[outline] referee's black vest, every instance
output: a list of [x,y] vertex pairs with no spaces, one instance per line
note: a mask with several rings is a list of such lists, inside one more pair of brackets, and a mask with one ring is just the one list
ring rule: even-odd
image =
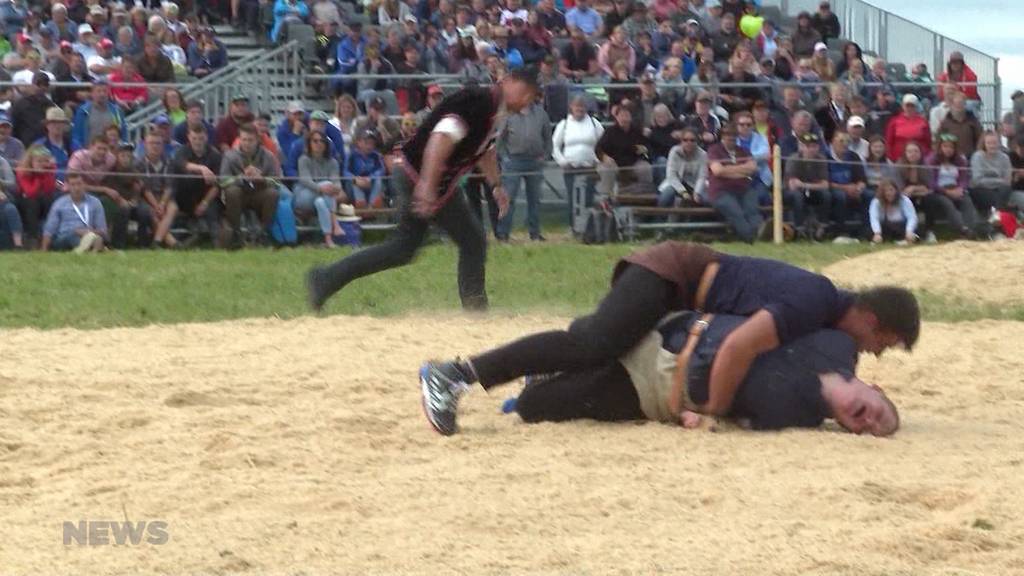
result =
[[444,99],[423,122],[413,137],[402,146],[401,150],[407,164],[414,172],[413,177],[421,171],[423,156],[427,143],[437,123],[446,116],[453,115],[458,117],[467,124],[467,134],[455,147],[448,161],[446,169],[441,181],[439,193],[444,196],[459,177],[474,165],[493,143],[492,133],[499,108],[498,95],[488,88],[466,88]]

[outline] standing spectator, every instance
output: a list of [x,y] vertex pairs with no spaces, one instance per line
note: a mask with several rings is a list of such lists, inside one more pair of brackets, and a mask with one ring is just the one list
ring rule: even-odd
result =
[[938,91],[939,99],[944,99],[944,90],[942,86],[947,83],[955,83],[971,103],[972,106],[980,106],[980,98],[977,86],[978,78],[974,71],[966,64],[962,53],[956,50],[950,54],[946,70],[937,79],[940,84]]
[[887,240],[910,244],[916,242],[918,238],[916,232],[918,224],[916,209],[912,201],[899,190],[893,181],[886,179],[880,183],[878,194],[871,202],[869,210],[870,225],[872,233],[872,242],[877,244]]
[[67,194],[62,196],[55,201],[48,214],[44,228],[42,243],[42,250],[73,250],[78,253],[93,251],[98,252],[103,250],[108,234],[105,216],[102,205],[96,197],[87,193],[85,181],[80,173],[70,173],[67,182]]
[[829,39],[839,38],[841,34],[841,28],[839,20],[836,14],[831,11],[831,6],[829,0],[825,0],[819,3],[819,9],[812,19],[812,27],[820,34],[822,41],[827,43]]
[[246,124],[239,129],[239,145],[237,149],[230,149],[224,154],[220,171],[222,182],[228,227],[225,231],[230,237],[229,248],[237,248],[241,246],[241,218],[243,210],[250,209],[257,211],[261,224],[260,238],[264,237],[273,220],[278,200],[277,183],[282,176],[280,164],[275,156],[266,150],[260,145],[259,135],[254,125]]
[[979,147],[984,131],[977,117],[966,108],[966,97],[963,93],[957,92],[953,96],[949,112],[940,124],[938,133],[956,135],[958,152],[965,157],[970,157]]
[[102,185],[108,189],[106,194],[99,196],[104,208],[106,219],[111,229],[111,245],[116,249],[126,248],[129,222],[134,219],[138,224],[137,233],[137,242],[140,247],[148,247],[152,241],[153,215],[149,204],[141,200],[141,182],[138,174],[141,170],[134,157],[134,146],[130,143],[120,143],[115,150],[116,161],[111,173],[104,176]]
[[586,189],[585,206],[589,207],[592,203],[595,194],[594,177],[598,161],[595,149],[604,132],[604,126],[587,112],[586,98],[579,94],[573,98],[569,106],[569,115],[557,124],[552,134],[552,155],[557,165],[562,169],[565,186],[569,201],[569,212],[573,213],[575,199],[573,191],[575,179],[580,176],[586,180]]
[[968,192],[969,180],[968,162],[965,156],[959,153],[957,147],[957,135],[942,133],[937,140],[937,151],[925,162],[932,168],[933,176],[931,192],[921,198],[921,206],[926,215],[928,239],[933,239],[935,222],[942,218],[964,238],[972,238],[978,223],[978,214]]
[[346,179],[345,186],[348,198],[358,208],[382,208],[385,201],[383,183],[383,178],[385,171],[384,161],[380,153],[375,150],[377,135],[371,128],[357,133],[355,146],[345,160],[343,172]]
[[695,108],[695,113],[687,117],[684,122],[684,126],[693,129],[699,136],[702,144],[702,148],[708,149],[713,145],[718,142],[720,132],[722,125],[721,120],[715,115],[711,111],[713,103],[713,98],[711,94],[707,92],[702,92],[696,97]]
[[19,207],[29,246],[37,246],[42,237],[41,222],[45,221],[50,208],[58,193],[57,181],[55,176],[53,159],[43,147],[33,146],[24,156],[17,169],[16,174],[17,187],[20,193]]
[[567,12],[565,17],[566,23],[570,30],[577,29],[583,32],[586,36],[591,38],[600,35],[603,29],[603,19],[599,13],[590,7],[591,0],[576,0],[575,6]]
[[148,35],[143,44],[143,53],[137,62],[138,73],[149,83],[173,83],[175,79],[173,64],[170,60],[161,50],[158,40]]
[[12,136],[12,124],[8,115],[4,112],[0,112],[0,157],[8,162],[9,165],[16,166],[20,161],[25,151],[25,148],[21,141]]
[[[796,227],[813,240],[821,240],[825,236],[826,228],[823,222],[827,220],[831,209],[831,201],[828,164],[821,152],[820,139],[814,132],[807,131],[799,137],[799,152],[787,159],[784,172],[787,190],[784,198],[792,207]],[[808,203],[816,209],[805,215],[805,207]]]
[[149,91],[146,85],[146,81],[137,71],[134,61],[130,59],[124,59],[119,70],[110,74],[109,79],[111,96],[116,104],[120,106],[126,114],[130,114],[148,103],[149,97]]
[[45,73],[39,72],[34,77],[31,85],[23,87],[23,95],[11,106],[9,113],[12,124],[12,136],[23,143],[28,142],[33,142],[44,135],[44,120],[48,109],[55,106],[48,94],[50,83],[50,77]]
[[622,181],[623,176],[630,177],[645,192],[651,191],[653,184],[653,175],[649,157],[650,143],[644,135],[641,127],[634,124],[631,105],[627,102],[622,103],[613,110],[614,124],[605,130],[596,147],[596,153],[600,161],[598,165],[598,173],[600,180],[599,192],[607,198],[613,195],[616,181]]
[[127,140],[127,130],[122,110],[118,105],[110,100],[109,86],[103,81],[97,81],[92,88],[89,101],[77,108],[72,125],[71,148],[73,152],[84,147],[92,140],[95,135],[102,135],[104,130],[109,126],[114,125],[119,128],[121,135],[120,140]]
[[221,152],[225,154],[239,136],[241,126],[252,122],[254,118],[250,110],[248,97],[241,93],[237,93],[232,99],[229,108],[229,114],[226,116],[217,124],[215,132],[217,145]]
[[226,66],[228,62],[226,50],[223,44],[213,36],[213,32],[209,29],[203,29],[195,40],[189,44],[187,52],[187,63],[188,73],[197,78],[202,78]]
[[1013,175],[1013,170],[1009,157],[1001,148],[998,134],[989,130],[984,134],[981,147],[971,156],[970,164],[971,168],[970,195],[978,211],[980,219],[987,224],[988,218],[993,209],[1000,210],[1005,207],[1010,195]]
[[584,32],[577,28],[572,30],[570,45],[561,51],[560,68],[562,74],[576,82],[580,82],[587,77],[597,76],[601,70],[596,51],[588,41]]
[[[338,201],[346,201],[347,197],[342,187],[339,161],[330,154],[330,143],[325,134],[313,133],[307,138],[305,153],[300,157],[298,167],[298,181],[295,186],[295,195],[294,204],[296,212],[303,214],[316,213],[318,223],[324,238],[324,245],[328,248],[335,248],[333,238],[342,232],[335,215]],[[347,159],[349,163],[361,151],[355,150]],[[372,153],[373,142],[368,145]],[[380,182],[377,178],[378,193]]]
[[811,17],[808,12],[802,12],[798,15],[797,22],[797,29],[792,33],[791,37],[794,55],[798,58],[808,58],[812,56],[815,50],[815,45],[822,41],[822,35],[813,27]]
[[927,155],[931,150],[931,133],[927,122],[919,111],[919,99],[910,93],[902,98],[902,113],[890,120],[886,130],[886,142],[890,159],[895,160],[903,155],[903,150],[908,143],[913,142],[918,144],[923,154]]
[[177,150],[172,159],[172,172],[176,176],[173,181],[174,195],[167,208],[171,221],[180,213],[191,219],[205,221],[211,235],[215,240],[219,239],[219,220],[222,209],[218,176],[223,157],[210,142],[209,133],[204,125],[193,125],[188,127],[187,135],[188,143]]
[[[849,243],[850,239],[864,236],[868,229],[868,220],[867,215],[872,197],[867,190],[867,181],[862,159],[850,149],[850,136],[842,132],[835,132],[832,141],[831,157],[828,164],[832,211],[831,215],[837,236],[836,243]],[[848,225],[851,212],[857,215],[857,224],[852,227]]]
[[95,54],[87,58],[86,62],[88,67],[88,71],[97,78],[102,79],[108,79],[110,75],[121,70],[122,60],[131,59],[127,57],[123,58],[115,54],[114,45],[110,40],[104,38],[97,43],[97,50]]
[[684,128],[678,145],[672,148],[669,154],[666,170],[666,179],[659,186],[658,207],[671,207],[681,202],[690,203],[708,203],[705,192],[708,163],[707,154],[698,146],[699,140],[697,133],[692,128]]
[[498,133],[497,152],[502,168],[502,184],[509,196],[510,202],[507,214],[499,222],[498,239],[508,241],[514,220],[515,206],[521,184],[525,182],[525,192],[527,200],[527,223],[531,240],[544,241],[540,231],[539,202],[543,184],[544,161],[552,154],[552,130],[548,114],[539,103],[535,102],[515,113],[507,116]]
[[721,142],[710,149],[707,155],[709,166],[708,195],[711,205],[727,222],[742,241],[752,244],[759,234],[764,221],[758,205],[758,192],[751,183],[751,179],[757,172],[757,165],[750,153],[737,145],[737,128],[730,124],[721,129]]

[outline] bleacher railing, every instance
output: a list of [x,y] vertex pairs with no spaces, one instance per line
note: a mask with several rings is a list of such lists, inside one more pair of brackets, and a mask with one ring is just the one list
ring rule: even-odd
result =
[[[179,87],[186,101],[195,99],[203,101],[205,118],[222,118],[228,114],[231,101],[239,94],[249,98],[252,111],[270,111],[284,109],[287,101],[301,99],[305,91],[306,76],[302,64],[297,42],[292,41],[275,48],[248,55],[202,79]],[[146,125],[164,110],[159,98],[136,111],[126,118],[129,133],[132,138],[141,137]]]
[[[925,63],[934,79],[944,71],[950,54],[956,51],[963,53],[966,64],[972,68],[978,77],[978,89],[983,105],[981,121],[987,124],[997,124],[1001,116],[1002,96],[998,71],[999,59],[862,0],[831,0],[832,11],[838,16],[842,29],[842,37],[856,43],[866,52],[875,54],[888,62],[904,64],[908,70],[918,63]],[[764,0],[763,6],[777,6],[785,16],[794,17],[805,10],[813,14],[818,8],[819,0]]]

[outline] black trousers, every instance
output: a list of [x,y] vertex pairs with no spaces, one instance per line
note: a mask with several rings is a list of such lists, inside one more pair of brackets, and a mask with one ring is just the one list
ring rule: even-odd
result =
[[18,203],[23,223],[26,236],[38,240],[42,240],[42,226],[56,195],[51,195],[47,194],[30,198],[23,196],[19,198]]
[[498,207],[493,195],[492,188],[486,184],[486,178],[477,170],[473,171],[466,181],[464,190],[471,209],[478,217],[481,223],[485,222],[484,205],[486,201],[487,219],[490,223],[492,232],[497,236],[499,213]]
[[488,388],[528,375],[583,371],[600,367],[614,361],[641,341],[672,308],[673,284],[643,267],[632,265],[623,272],[594,313],[577,319],[564,331],[551,331],[532,335],[472,358],[471,362],[482,386]]
[[628,373],[618,361],[612,361],[598,367],[578,372],[560,374],[553,378],[534,381],[524,389],[517,401],[517,411],[523,420],[530,423],[549,421],[558,422],[580,419],[589,419],[609,422],[645,419],[638,396]]
[[458,272],[458,288],[463,307],[468,310],[486,310],[488,303],[485,286],[486,240],[481,222],[471,213],[463,195],[458,193],[430,220],[424,220],[412,212],[411,201],[413,184],[401,168],[394,170],[392,184],[399,202],[398,226],[392,236],[384,243],[360,250],[326,268],[324,277],[331,295],[356,279],[390,269],[406,265],[412,261],[426,238],[431,222],[437,223],[457,245],[459,251]]

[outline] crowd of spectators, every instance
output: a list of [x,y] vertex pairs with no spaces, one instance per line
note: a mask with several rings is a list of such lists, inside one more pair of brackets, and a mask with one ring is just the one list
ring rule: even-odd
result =
[[[563,170],[570,199],[580,181],[588,204],[596,195],[649,194],[663,207],[712,206],[742,240],[753,241],[766,228],[761,209],[770,202],[773,178],[771,152],[777,144],[785,157],[782,176],[787,223],[798,234],[814,240],[931,240],[940,220],[965,237],[989,237],[993,210],[1024,209],[1024,147],[1020,110],[1007,116],[995,132],[981,127],[976,77],[957,52],[935,81],[921,62],[900,78],[888,63],[842,41],[841,23],[825,1],[814,14],[801,13],[792,27],[760,16],[757,4],[740,0],[406,0],[373,0],[356,4],[327,0],[232,1],[221,9],[236,22],[260,20],[272,41],[298,37],[305,26],[312,29],[319,70],[334,75],[324,86],[335,98],[330,113],[294,101],[280,120],[254,110],[240,94],[225,118],[204,119],[201,102],[185,102],[176,90],[142,90],[133,80],[162,83],[178,74],[207,75],[226,59],[192,56],[224,50],[191,5],[135,6],[119,28],[122,8],[93,1],[70,7],[45,6],[41,23],[0,16],[13,48],[2,60],[18,86],[3,93],[11,113],[0,121],[1,226],[20,244],[45,245],[53,203],[79,178],[87,196],[102,204],[110,231],[84,224],[79,230],[121,248],[132,228],[137,245],[178,245],[172,226],[209,231],[221,246],[240,246],[244,212],[252,212],[264,231],[284,207],[319,228],[324,245],[333,246],[342,236],[334,213],[348,203],[370,214],[392,201],[388,188],[389,155],[448,92],[464,85],[496,83],[509,69],[534,69],[544,92],[535,105],[502,122],[496,138],[508,193],[526,195],[529,237],[542,241],[538,211],[545,164],[551,159]],[[166,112],[154,120],[142,142],[126,142],[124,115],[159,96]],[[482,211],[490,190],[473,174],[463,183],[469,199]],[[498,240],[508,240],[514,213],[499,221],[490,201],[487,216]],[[50,89],[51,82],[71,79],[83,87]],[[171,52],[186,53],[181,68]]]

